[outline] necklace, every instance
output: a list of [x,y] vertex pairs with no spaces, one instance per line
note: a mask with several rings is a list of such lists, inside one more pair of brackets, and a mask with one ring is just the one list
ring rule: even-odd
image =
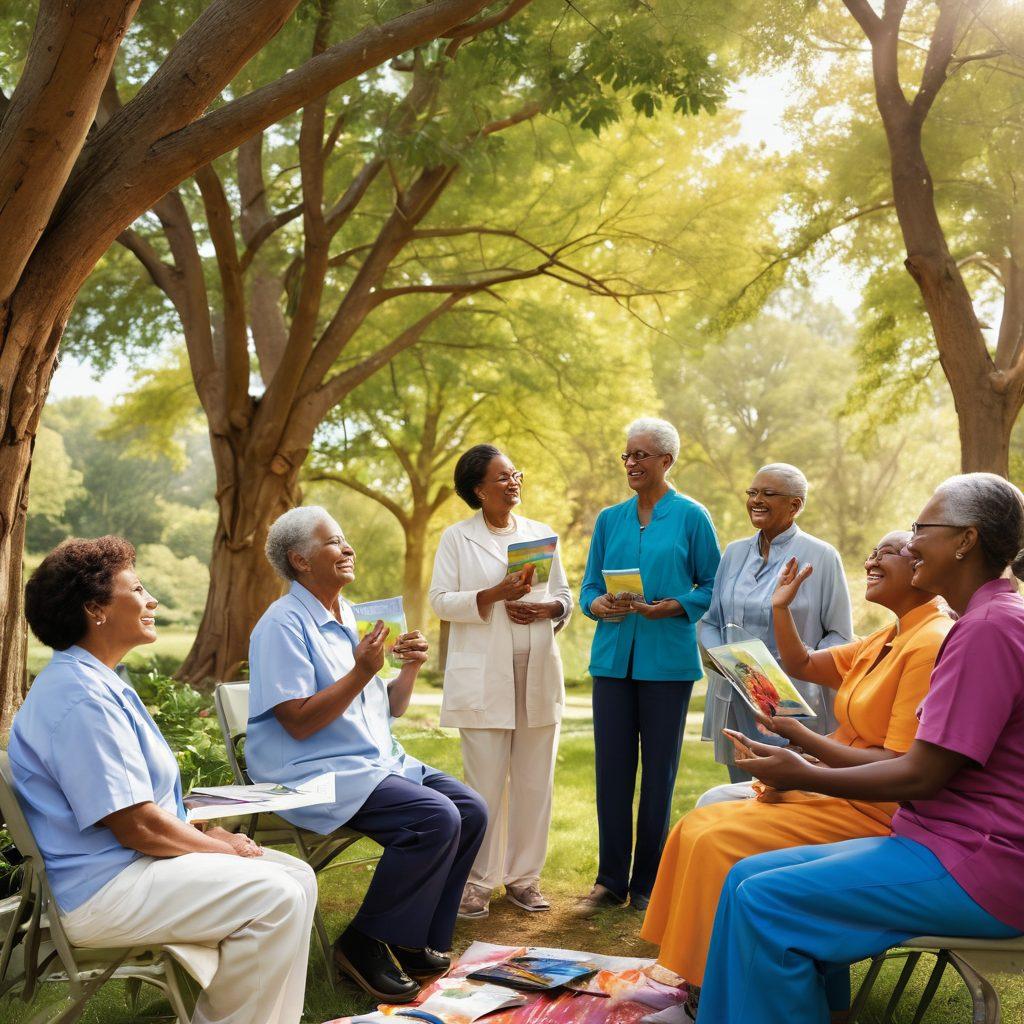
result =
[[501,535],[506,535],[514,533],[516,530],[516,524],[514,519],[512,519],[508,527],[498,527],[492,526],[490,522],[484,516],[484,521],[487,528],[492,534]]

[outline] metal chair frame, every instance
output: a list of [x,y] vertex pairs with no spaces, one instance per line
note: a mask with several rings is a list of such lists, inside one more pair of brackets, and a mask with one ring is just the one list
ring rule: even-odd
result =
[[[348,867],[373,863],[379,860],[379,855],[341,861],[335,860],[341,853],[364,837],[360,832],[342,827],[326,836],[297,827],[275,813],[248,816],[224,825],[243,831],[261,845],[274,847],[294,846],[301,858],[318,874],[331,868]],[[214,690],[214,701],[230,768],[237,784],[246,785],[251,783],[240,747],[246,736],[248,719],[248,681],[219,683]],[[334,965],[332,953],[333,946],[318,906],[314,915],[314,927],[332,986],[337,987],[338,973]]]
[[49,884],[43,859],[17,797],[6,751],[0,751],[0,813],[15,846],[24,857],[22,883],[19,894],[0,903],[0,995],[17,994],[26,1002],[31,1002],[41,984],[65,983],[70,991],[66,1000],[55,1007],[45,1006],[29,1024],[71,1024],[78,1020],[92,996],[109,980],[126,980],[129,999],[135,1006],[143,982],[157,988],[165,995],[179,1024],[189,1024],[197,993],[195,983],[164,945],[101,949],[74,946],[65,934]]
[[986,976],[988,972],[1024,973],[1024,937],[1001,940],[925,936],[909,940],[898,947],[874,956],[850,1010],[849,1024],[854,1024],[865,1006],[885,961],[904,958],[905,963],[894,987],[882,1018],[882,1024],[891,1024],[898,1005],[915,970],[925,953],[935,957],[935,961],[915,1011],[911,1024],[920,1024],[937,991],[947,966],[952,966],[963,980],[972,1000],[971,1024],[1000,1024],[1002,1019],[999,995]]

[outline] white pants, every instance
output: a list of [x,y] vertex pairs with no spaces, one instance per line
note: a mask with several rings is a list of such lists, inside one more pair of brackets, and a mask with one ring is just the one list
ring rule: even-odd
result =
[[696,802],[695,809],[730,801],[752,799],[756,796],[752,783],[748,782],[722,784],[714,787],[702,794]]
[[516,693],[516,729],[460,729],[464,781],[483,798],[488,808],[488,824],[484,839],[469,876],[469,882],[491,890],[500,885],[524,885],[538,881],[546,856],[552,805],[553,774],[560,726],[556,724],[531,728],[526,725],[526,676],[529,654],[514,656],[513,662]]
[[299,1024],[303,1007],[310,931],[317,898],[316,876],[306,863],[272,849],[255,859],[199,852],[161,860],[145,856],[127,867],[84,904],[61,918],[69,938],[75,945],[105,947],[191,943],[218,947],[218,968],[198,1001],[192,1024]]

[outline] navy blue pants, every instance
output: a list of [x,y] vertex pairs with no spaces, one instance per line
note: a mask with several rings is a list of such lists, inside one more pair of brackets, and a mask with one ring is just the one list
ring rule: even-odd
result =
[[376,787],[347,825],[385,847],[362,905],[350,924],[365,934],[382,941],[414,948],[430,947],[443,952],[450,948],[462,891],[487,827],[487,811],[483,800],[464,783],[428,767],[422,786],[398,776],[389,776]]
[[[599,839],[599,865],[596,881],[623,899],[627,894],[646,897],[651,894],[670,823],[671,803],[680,755],[687,712],[693,681],[644,681],[625,678],[593,677],[593,711],[597,808]],[[640,794],[637,816],[635,849],[633,841],[633,809],[638,763],[641,769]]]

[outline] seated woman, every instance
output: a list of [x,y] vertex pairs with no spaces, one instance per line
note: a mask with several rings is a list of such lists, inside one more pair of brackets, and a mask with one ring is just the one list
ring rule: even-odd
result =
[[156,601],[147,593],[134,570],[135,548],[120,537],[103,537],[96,540],[70,540],[47,555],[26,586],[26,618],[36,637],[55,650],[51,661],[36,678],[10,729],[9,756],[18,796],[42,855],[64,928],[74,945],[106,948],[191,943],[219,947],[218,969],[198,1000],[193,1023],[232,1021],[298,1024],[303,1006],[309,935],[316,903],[316,879],[308,865],[284,854],[260,848],[247,837],[212,827],[204,832],[186,823],[177,761],[134,689],[113,670],[133,647],[154,642]]
[[913,936],[934,934],[996,939],[1018,936],[1024,928],[1024,804],[1019,793],[1024,761],[1024,602],[1005,575],[1008,567],[1024,579],[1024,494],[999,476],[977,473],[947,479],[925,506],[910,542],[916,588],[942,595],[959,616],[944,643],[918,714],[920,722],[915,742],[904,756],[851,767],[813,765],[791,751],[752,743],[753,755],[741,765],[775,789],[812,791],[851,801],[900,802],[890,835],[764,853],[736,864],[725,881],[714,926],[698,1020],[710,1024],[823,1024],[830,1019],[826,980],[833,965],[846,965],[878,953]]
[[[915,709],[927,691],[929,677],[943,639],[953,624],[932,595],[912,586],[912,561],[905,549],[910,534],[895,531],[882,538],[865,562],[867,599],[892,611],[898,620],[863,639],[821,651],[809,650],[802,644],[789,608],[811,570],[807,565],[800,571],[794,558],[785,565],[772,599],[775,637],[784,668],[792,675],[836,690],[835,706],[838,730],[824,738],[794,719],[761,717],[762,725],[834,768],[895,758],[910,748],[916,729]],[[692,811],[678,823],[668,839],[641,936],[660,945],[659,962],[697,986],[702,984],[711,932],[723,880],[734,863],[754,853],[811,843],[826,843],[859,836],[887,836],[896,804],[889,802],[855,801],[819,795],[817,791],[782,793],[761,787],[757,798],[709,805]]]
[[250,715],[246,746],[247,765],[253,779],[295,785],[327,772],[335,775],[336,803],[286,811],[284,816],[297,825],[325,835],[347,825],[385,847],[359,912],[334,944],[336,965],[378,1000],[393,1003],[412,1001],[421,989],[414,979],[435,976],[448,968],[450,960],[435,950],[449,950],[464,885],[485,833],[487,819],[484,801],[466,785],[408,756],[391,732],[390,720],[406,711],[417,675],[427,656],[427,643],[418,631],[399,636],[393,650],[406,663],[389,685],[376,676],[384,662],[387,633],[381,622],[360,641],[353,612],[339,594],[355,577],[355,554],[335,520],[321,507],[301,507],[286,512],[270,527],[265,550],[274,569],[291,584],[289,592],[270,606],[255,627],[250,640]]

